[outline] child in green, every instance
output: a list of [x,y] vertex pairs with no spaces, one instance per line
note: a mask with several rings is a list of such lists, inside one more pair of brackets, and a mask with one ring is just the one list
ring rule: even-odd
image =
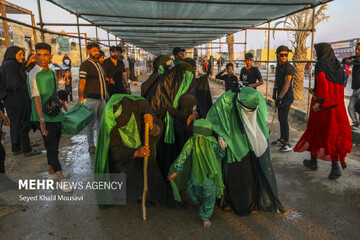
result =
[[209,221],[214,209],[216,197],[220,198],[223,193],[224,187],[221,170],[221,160],[225,154],[224,149],[221,149],[217,141],[212,135],[212,123],[205,119],[196,120],[193,126],[193,136],[185,144],[180,154],[171,166],[168,179],[170,181],[174,194],[174,200],[181,201],[179,191],[187,190],[189,195],[193,201],[201,206],[199,215],[204,227],[206,228],[211,226],[211,222]]

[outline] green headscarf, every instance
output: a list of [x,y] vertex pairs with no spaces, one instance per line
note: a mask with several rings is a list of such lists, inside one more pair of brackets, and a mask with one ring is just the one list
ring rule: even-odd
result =
[[[231,91],[224,93],[213,105],[207,114],[207,118],[213,125],[213,129],[219,136],[223,137],[228,145],[227,152],[227,162],[232,163],[236,161],[241,161],[243,157],[245,157],[252,148],[246,133],[242,133],[237,122],[234,107],[234,97],[235,97],[241,100],[245,107],[250,108],[256,108],[257,105],[257,122],[266,139],[269,137],[269,132],[267,124],[268,109],[264,98],[261,93],[250,87],[243,87],[238,96],[235,95],[239,94]],[[243,122],[243,120],[240,101],[236,100],[236,106],[241,121]]]

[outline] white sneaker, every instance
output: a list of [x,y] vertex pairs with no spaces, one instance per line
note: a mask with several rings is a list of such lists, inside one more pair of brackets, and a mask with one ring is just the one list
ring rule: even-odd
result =
[[[48,174],[48,179],[51,180],[55,181],[58,180],[58,177],[56,173],[54,174]],[[70,173],[63,172],[63,174],[62,172],[64,178],[66,179],[70,177]]]
[[60,186],[59,184],[61,190],[66,193],[72,192],[72,190],[69,182],[65,179],[64,179],[60,182]]

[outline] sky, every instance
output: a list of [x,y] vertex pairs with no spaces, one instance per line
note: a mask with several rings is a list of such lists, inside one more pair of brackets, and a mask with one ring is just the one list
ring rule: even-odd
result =
[[[326,14],[330,16],[328,20],[317,25],[315,35],[315,43],[322,42],[331,42],[351,39],[356,38],[360,38],[360,21],[356,21],[358,14],[360,14],[360,0],[336,0],[329,3]],[[50,22],[54,23],[58,22],[67,23],[76,23],[76,17],[64,10],[44,0],[40,0],[41,4],[43,19],[44,22]],[[248,39],[247,50],[252,49],[264,48],[265,44],[265,31],[257,30],[248,30]],[[7,0],[7,1],[15,4],[32,11],[35,15],[36,24],[39,22],[37,6],[37,0]],[[271,31],[270,48],[275,48],[281,44],[291,46],[287,32],[282,32],[276,31],[274,40],[273,35]],[[46,26],[46,28],[57,31],[65,30],[65,32],[77,32],[77,27],[60,27]],[[30,17],[25,15],[12,15],[8,14],[8,17],[31,24]],[[94,27],[81,27],[81,32],[86,32],[89,37],[95,37],[96,35]],[[244,32],[235,33],[235,42],[244,42]],[[107,39],[107,33],[99,28],[98,34],[101,39]],[[235,45],[235,52],[243,51],[243,45]],[[311,40],[310,36],[307,40],[307,45],[310,46]],[[224,44],[222,50],[226,52],[228,47]],[[87,23],[86,21],[80,20],[80,23]],[[112,35],[109,39],[115,39]],[[224,37],[221,41],[227,41]],[[273,22],[271,26],[275,26]]]

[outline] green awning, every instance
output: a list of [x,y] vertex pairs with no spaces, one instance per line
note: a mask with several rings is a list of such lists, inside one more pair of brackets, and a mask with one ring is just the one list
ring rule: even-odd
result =
[[163,54],[171,54],[173,48],[177,46],[185,48],[191,48],[208,42],[228,34],[237,32],[247,27],[253,27],[291,14],[308,8],[314,6],[329,2],[332,0],[234,0],[132,0],[47,0],[75,14],[80,14],[81,17],[91,23],[109,31],[127,42],[144,49],[156,55]]

